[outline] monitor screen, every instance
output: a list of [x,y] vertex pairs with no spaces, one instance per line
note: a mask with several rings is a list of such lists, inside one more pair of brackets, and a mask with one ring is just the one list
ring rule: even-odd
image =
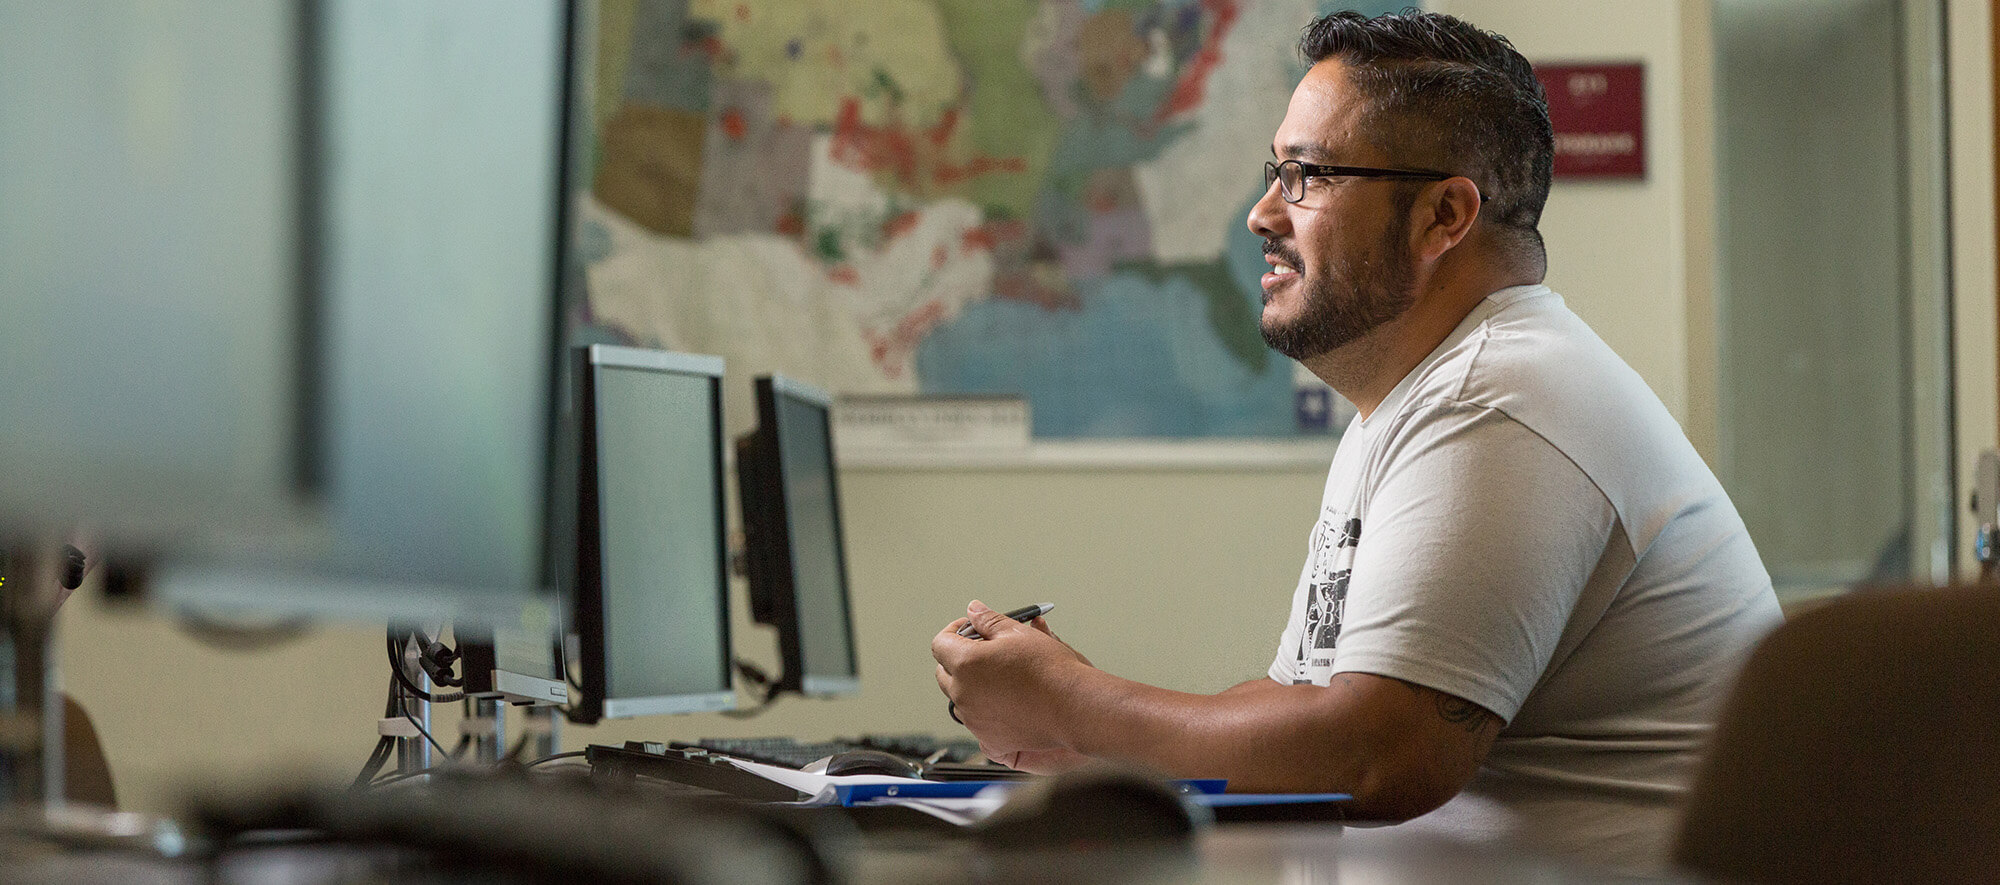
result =
[[729,576],[723,482],[720,358],[602,345],[581,348],[579,411],[580,447],[576,606],[583,691],[571,717],[582,720],[720,710],[734,708],[729,637]]
[[739,446],[739,475],[742,487],[746,543],[754,610],[762,621],[777,625],[785,673],[780,678],[781,687],[816,696],[858,692],[859,684],[839,506],[838,485],[831,444],[830,398],[826,392],[782,375],[757,379],[760,427]]
[[236,0],[161,5],[85,0],[72,3],[0,2],[0,158],[0,451],[0,536],[90,531],[113,558],[130,553],[155,564],[148,587],[164,605],[395,619],[511,623],[551,585],[544,563],[555,372],[572,8],[565,1],[380,3],[367,0]]
[[304,316],[310,311],[306,225],[309,116],[305,12],[298,4],[250,0],[142,7],[104,0],[0,4],[0,269],[0,496],[0,536],[45,534],[87,524],[107,542],[168,540],[221,525],[244,527],[289,518],[317,492],[304,463]]

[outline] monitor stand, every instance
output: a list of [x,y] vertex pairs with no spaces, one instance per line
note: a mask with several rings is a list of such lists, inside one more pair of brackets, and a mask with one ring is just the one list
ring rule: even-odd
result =
[[395,685],[393,706],[397,714],[382,721],[380,731],[395,738],[395,755],[398,774],[412,776],[429,770],[442,759],[434,761],[430,735],[434,735],[431,713],[433,703],[408,691],[403,686],[407,683],[428,694],[437,690],[419,662],[417,642],[407,636],[397,639],[398,661],[403,675]]
[[[63,705],[53,658],[54,615],[62,600],[63,557],[22,555],[10,557],[0,549],[0,831],[10,838],[26,838],[84,850],[114,848],[141,856],[172,858],[184,856],[192,843],[176,821],[155,816],[66,803]],[[54,551],[63,549],[62,541],[44,539],[31,549]],[[105,581],[122,584],[130,575],[106,568]]]
[[470,759],[476,763],[489,766],[500,762],[505,751],[506,719],[505,705],[496,699],[468,697],[462,701],[461,735],[470,741],[467,752]]
[[[60,559],[54,556],[19,555],[0,558],[7,565],[0,577],[0,798],[18,810],[60,807],[64,797],[62,746],[62,708],[51,659],[53,617],[61,596],[58,574]],[[46,542],[33,549],[61,550],[60,540]]]
[[[472,760],[480,764],[490,766],[505,762],[527,762],[553,755],[559,739],[559,708],[545,702],[532,702],[491,697],[469,698],[464,700],[461,734],[470,739],[467,753]],[[518,717],[518,746],[510,753],[506,743],[508,720],[514,716],[507,711],[509,707],[521,708]]]
[[526,708],[524,712],[522,740],[526,742],[519,759],[532,761],[550,757],[560,752],[561,726],[563,719],[559,707],[547,704],[538,704]]

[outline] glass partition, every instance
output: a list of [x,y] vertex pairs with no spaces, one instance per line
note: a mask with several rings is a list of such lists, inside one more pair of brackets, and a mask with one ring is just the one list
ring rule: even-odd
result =
[[1713,7],[1716,89],[1719,468],[1786,602],[1835,591],[1867,581],[1948,580],[1957,535],[1953,502],[1944,132],[1942,8],[1936,0],[1718,0]]

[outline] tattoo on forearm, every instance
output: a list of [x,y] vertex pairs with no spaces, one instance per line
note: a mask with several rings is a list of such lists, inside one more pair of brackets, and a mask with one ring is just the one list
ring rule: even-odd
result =
[[1485,710],[1476,704],[1450,695],[1439,693],[1437,697],[1437,709],[1439,714],[1445,721],[1463,725],[1468,733],[1477,733],[1486,726],[1488,715]]
[[1434,696],[1439,715],[1446,722],[1462,725],[1468,733],[1477,734],[1486,728],[1490,720],[1497,720],[1482,707],[1470,701],[1407,681],[1399,680],[1407,688],[1419,696],[1427,694]]

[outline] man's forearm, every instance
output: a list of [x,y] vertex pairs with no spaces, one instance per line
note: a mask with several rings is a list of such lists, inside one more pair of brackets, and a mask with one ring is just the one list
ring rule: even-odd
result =
[[1177,776],[1227,776],[1235,789],[1261,791],[1298,791],[1348,789],[1360,773],[1358,762],[1328,759],[1328,749],[1339,755],[1340,746],[1309,736],[1305,723],[1325,719],[1310,710],[1326,700],[1312,696],[1282,697],[1284,687],[1266,679],[1267,688],[1248,682],[1213,696],[1170,691],[1094,671],[1067,696],[1061,721],[1068,723],[1067,741],[1072,748],[1091,756],[1128,759],[1157,767]]
[[1219,695],[1244,695],[1249,693],[1284,688],[1283,684],[1277,682],[1267,677],[1261,677],[1240,683],[1223,690]]
[[[1235,791],[1266,792],[1338,791],[1356,795],[1356,816],[1399,820],[1432,809],[1453,795],[1471,775],[1470,767],[1436,765],[1442,753],[1427,740],[1432,723],[1413,722],[1413,712],[1425,709],[1412,693],[1430,691],[1383,677],[1341,673],[1329,687],[1282,685],[1268,679],[1252,680],[1211,696],[1174,692],[1092,670],[1076,679],[1061,703],[1065,742],[1071,749],[1095,757],[1130,760],[1181,777],[1225,777]],[[1491,737],[1483,734],[1480,756]]]
[[[1365,673],[1338,673],[1329,685],[1284,685],[1256,679],[1215,695],[1196,695],[1144,685],[1099,671],[1050,634],[1020,625],[976,602],[968,605],[968,619],[945,626],[932,640],[939,686],[955,703],[966,725],[990,751],[1015,758],[1056,759],[1071,751],[1093,757],[1130,760],[1179,776],[1224,777],[1239,791],[1342,791],[1355,795],[1354,814],[1376,819],[1399,819],[1421,814],[1445,802],[1471,779],[1499,728],[1500,719],[1462,699],[1406,681]],[[955,632],[964,623],[976,623],[984,639],[975,641]]]

